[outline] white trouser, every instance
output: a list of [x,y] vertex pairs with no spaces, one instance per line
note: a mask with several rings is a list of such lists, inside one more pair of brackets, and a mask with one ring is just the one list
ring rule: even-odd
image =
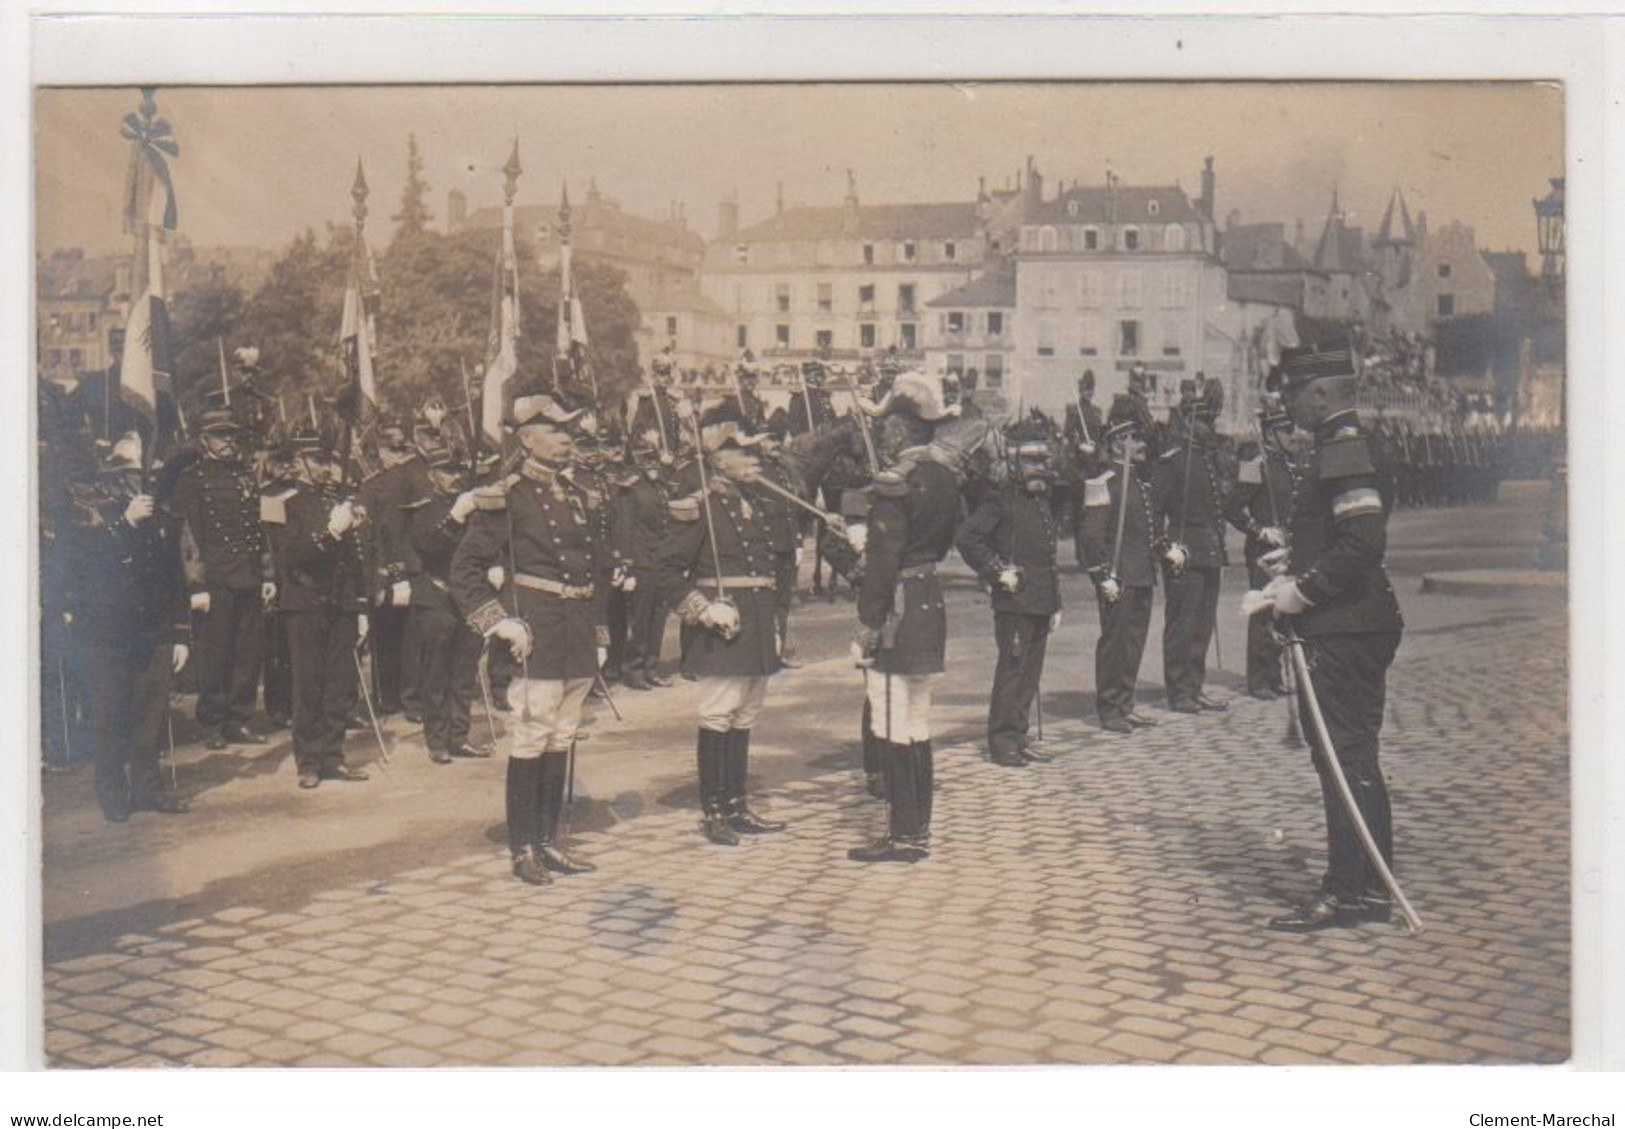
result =
[[871,730],[878,738],[900,744],[930,740],[929,714],[932,696],[941,674],[888,674],[870,669],[864,671],[866,694],[871,708]]
[[[584,703],[594,680],[590,678],[573,678],[565,680],[533,680],[515,679],[510,690],[510,697],[519,713],[519,720],[510,722],[513,739],[510,743],[510,756],[521,759],[534,759],[546,752],[566,752],[577,737]],[[531,720],[524,720],[527,709]]]
[[700,696],[698,705],[701,728],[717,732],[726,732],[732,729],[750,729],[763,708],[769,679],[765,676],[742,676],[732,677],[712,676],[699,678]]

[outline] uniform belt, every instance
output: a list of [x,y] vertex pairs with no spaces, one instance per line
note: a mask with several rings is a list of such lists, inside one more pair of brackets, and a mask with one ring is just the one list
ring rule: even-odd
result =
[[519,573],[515,575],[514,582],[517,587],[553,594],[568,600],[583,600],[593,598],[595,588],[591,585],[570,585],[554,580]]
[[756,589],[770,589],[776,587],[776,580],[770,577],[750,576],[723,576],[719,582],[717,578],[700,578],[696,583],[701,586],[713,588],[749,590]]
[[927,562],[922,564],[906,567],[899,570],[898,575],[899,580],[914,579],[919,579],[936,576],[937,562]]

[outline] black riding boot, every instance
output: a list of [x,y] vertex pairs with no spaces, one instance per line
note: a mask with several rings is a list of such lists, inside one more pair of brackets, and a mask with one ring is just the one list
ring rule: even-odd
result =
[[736,832],[729,825],[726,815],[726,779],[724,773],[724,747],[729,735],[702,728],[698,730],[697,751],[700,796],[703,815],[703,832],[709,841],[717,845],[737,846],[740,840]]
[[915,824],[911,845],[919,849],[923,856],[929,850],[934,788],[934,756],[931,740],[913,742],[910,748],[914,766],[913,776],[916,794],[914,809]]
[[513,874],[530,885],[549,885],[552,879],[536,857],[534,847],[539,828],[538,795],[538,782],[541,772],[540,759],[509,757],[506,781],[506,819]]
[[861,719],[861,732],[863,755],[863,768],[867,791],[874,798],[884,800],[887,796],[884,751],[885,745],[872,730],[872,709],[866,698]]
[[565,874],[587,873],[596,869],[592,864],[572,857],[558,845],[563,833],[563,815],[568,769],[568,759],[571,754],[561,751],[548,751],[541,756],[542,768],[538,782],[539,810],[537,855],[548,870]]
[[914,841],[918,836],[919,766],[910,745],[887,742],[883,744],[887,772],[887,791],[889,799],[889,832],[867,846],[850,849],[847,857],[858,862],[913,861],[925,857],[926,851]]
[[745,834],[760,834],[784,831],[786,823],[764,819],[751,811],[747,803],[748,765],[750,729],[733,729],[725,736],[728,823],[737,832]]

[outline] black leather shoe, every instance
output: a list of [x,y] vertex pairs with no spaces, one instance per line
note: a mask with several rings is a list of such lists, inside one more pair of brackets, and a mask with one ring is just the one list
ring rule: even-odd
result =
[[141,811],[172,815],[188,814],[191,809],[182,799],[167,793],[161,792],[143,796],[131,800],[130,811]]
[[289,728],[291,724],[291,720],[288,715],[280,713],[272,713],[267,716],[267,721],[269,729],[276,731]]
[[306,770],[300,772],[298,778],[298,786],[302,789],[314,789],[318,787],[321,781],[321,776],[316,770]]
[[865,776],[866,789],[869,795],[876,799],[883,800],[887,798],[886,782],[884,773],[878,772],[867,772]]
[[488,759],[494,754],[490,745],[475,746],[467,743],[463,743],[450,750],[450,755],[457,758],[480,759]]
[[737,832],[751,835],[781,832],[787,828],[787,823],[765,819],[750,810],[742,800],[738,800],[736,808],[726,817],[728,825]]
[[560,848],[551,844],[544,844],[538,851],[539,858],[548,870],[564,874],[578,874],[596,871],[596,866],[583,860],[575,859]]
[[443,765],[451,763],[452,759],[452,754],[443,749],[429,749],[429,758],[433,764]]
[[1112,718],[1101,722],[1102,730],[1109,733],[1123,735],[1131,734],[1137,728],[1126,718]]
[[655,674],[650,674],[645,677],[651,688],[666,688],[672,686],[672,680]]
[[494,695],[492,704],[495,711],[499,713],[509,713],[513,712],[513,707],[511,703],[505,695]]
[[781,668],[790,669],[797,669],[801,668],[802,664],[800,660],[794,656],[781,656],[780,661]]
[[411,724],[422,724],[424,720],[423,714],[418,711],[404,711],[403,716],[404,720]]
[[1263,701],[1271,701],[1276,700],[1281,696],[1280,692],[1273,688],[1267,687],[1261,687],[1255,689],[1249,690],[1249,696],[1255,699]]
[[226,726],[221,733],[225,741],[230,744],[251,745],[264,745],[268,740],[266,736],[245,726]]
[[227,747],[228,742],[224,734],[219,731],[213,731],[205,738],[204,745],[206,749],[213,751],[223,750]]
[[637,691],[648,691],[653,689],[648,679],[640,672],[628,672],[623,679],[623,684],[627,689]]
[[1362,895],[1358,913],[1360,922],[1379,923],[1389,923],[1393,915],[1393,902],[1386,890],[1376,891],[1367,891]]
[[1268,923],[1270,930],[1294,933],[1309,933],[1335,927],[1344,927],[1358,924],[1361,919],[1359,906],[1350,906],[1342,903],[1332,894],[1322,891],[1314,896],[1292,913],[1271,919]]
[[109,823],[119,824],[127,822],[130,816],[130,812],[127,808],[119,807],[113,808],[104,808],[104,819]]
[[1183,714],[1200,714],[1204,709],[1194,700],[1171,701],[1168,708],[1171,712]]
[[1224,701],[1199,693],[1194,700],[1196,704],[1201,710],[1212,712],[1224,712],[1228,710],[1228,703]]
[[1158,723],[1156,719],[1134,712],[1130,712],[1126,719],[1131,727],[1138,729],[1156,727]]
[[853,861],[862,862],[886,862],[891,861],[912,863],[928,857],[929,851],[924,847],[888,836],[878,839],[864,847],[853,848],[848,851],[848,858]]
[[321,778],[348,782],[361,782],[369,780],[369,774],[363,770],[341,764],[336,766],[323,769],[321,773]]
[[990,751],[990,762],[1003,767],[1024,767],[1029,763],[1018,750],[1004,750],[994,749]]
[[713,844],[727,846],[737,846],[741,842],[739,837],[726,818],[720,814],[708,814],[704,817],[703,832],[706,838]]
[[528,884],[535,886],[546,886],[552,884],[552,877],[531,851],[527,850],[520,854],[513,856],[512,865],[512,872],[515,877]]
[[1032,763],[1047,764],[1057,759],[1051,754],[1038,752],[1029,746],[1024,745],[1018,749],[1018,754],[1025,762]]

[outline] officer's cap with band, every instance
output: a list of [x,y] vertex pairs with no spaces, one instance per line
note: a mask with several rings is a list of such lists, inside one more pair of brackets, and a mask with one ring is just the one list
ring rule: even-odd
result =
[[1109,411],[1103,438],[1108,442],[1127,437],[1137,437],[1149,430],[1152,422],[1149,415],[1149,411],[1141,400],[1128,394],[1118,394],[1114,398]]
[[706,451],[715,451],[725,446],[732,446],[744,449],[752,449],[759,445],[766,436],[752,431],[750,422],[734,400],[729,399],[717,404],[702,415],[699,422],[702,441]]
[[1310,347],[1296,347],[1284,350],[1278,368],[1271,374],[1272,384],[1267,382],[1266,386],[1269,391],[1287,395],[1317,380],[1356,375],[1357,369],[1353,352],[1347,348],[1321,350]]
[[234,411],[227,402],[225,392],[220,389],[212,389],[205,396],[205,407],[198,420],[198,429],[201,434],[229,437],[234,435],[241,430],[241,425]]

